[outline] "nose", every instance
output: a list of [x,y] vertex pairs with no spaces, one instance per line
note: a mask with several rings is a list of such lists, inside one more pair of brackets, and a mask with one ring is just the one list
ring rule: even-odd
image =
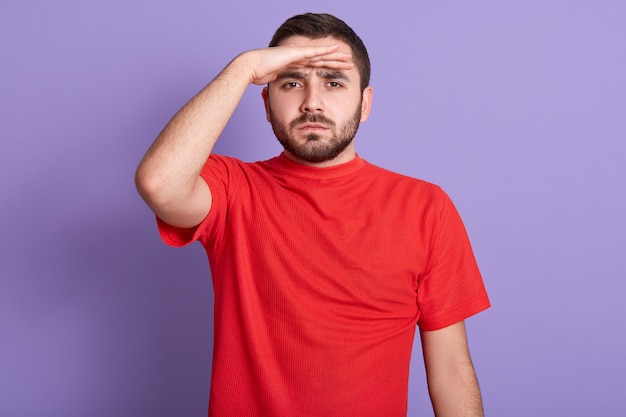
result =
[[323,107],[322,98],[319,89],[315,86],[309,85],[304,89],[304,93],[303,100],[301,106],[301,112],[306,113],[319,113],[323,112]]

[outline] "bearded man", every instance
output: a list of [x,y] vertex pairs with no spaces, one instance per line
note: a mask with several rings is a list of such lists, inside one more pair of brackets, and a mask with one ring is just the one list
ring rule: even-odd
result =
[[[307,417],[406,416],[409,366],[415,332],[418,325],[431,397],[436,416],[483,416],[482,401],[467,342],[464,320],[489,307],[489,301],[461,219],[447,195],[438,186],[373,166],[356,154],[354,139],[359,126],[371,113],[370,61],[364,43],[345,22],[327,14],[308,14],[291,17],[276,32],[268,48],[247,51],[236,57],[173,117],[148,151],[137,170],[136,179],[139,192],[156,215],[161,237],[167,244],[180,247],[197,240],[205,247],[210,263],[215,294],[214,345],[209,416]],[[285,151],[270,160],[252,163],[210,153],[249,84],[261,85],[267,119]]]

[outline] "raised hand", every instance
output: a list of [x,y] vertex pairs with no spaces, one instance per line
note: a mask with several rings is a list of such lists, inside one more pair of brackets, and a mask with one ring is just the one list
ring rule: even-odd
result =
[[261,85],[275,80],[280,73],[288,68],[317,67],[322,67],[340,70],[345,70],[353,68],[352,54],[339,52],[338,53],[339,45],[315,46],[310,46],[304,47],[287,45],[254,50],[246,52],[239,57],[246,60],[250,66],[251,76],[251,83]]

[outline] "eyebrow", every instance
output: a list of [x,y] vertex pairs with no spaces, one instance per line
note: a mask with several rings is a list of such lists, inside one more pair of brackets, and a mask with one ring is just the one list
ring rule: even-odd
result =
[[[334,80],[339,80],[350,81],[350,78],[344,73],[340,71],[336,71],[318,70],[316,73],[320,78]],[[277,78],[280,79],[307,79],[309,75],[309,72],[295,71],[289,71],[289,70],[279,74]]]
[[317,74],[320,78],[336,80],[350,81],[349,77],[344,73],[340,71],[330,71],[320,70],[316,72],[318,73]]

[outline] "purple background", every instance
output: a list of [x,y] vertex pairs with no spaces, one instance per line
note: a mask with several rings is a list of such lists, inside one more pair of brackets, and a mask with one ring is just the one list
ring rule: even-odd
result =
[[[407,2],[317,1],[314,8],[291,0],[210,2],[197,0],[155,1],[3,0],[0,9],[1,60],[0,107],[0,417],[205,416],[207,407],[212,337],[212,291],[206,258],[199,244],[177,251],[160,243],[151,213],[135,192],[132,175],[140,158],[171,115],[239,52],[266,45],[274,30],[287,16],[306,11],[329,11],[346,20],[364,39],[373,60],[374,106],[372,116],[357,135],[357,148],[362,157],[379,165],[440,184],[452,197],[465,220],[494,308],[467,321],[472,351],[488,416],[626,416],[625,254],[626,214],[626,3],[619,1],[417,1]],[[264,117],[259,87],[250,87],[218,145],[218,152],[250,160],[266,159],[280,150]],[[431,414],[417,345],[411,375],[409,416]]]

